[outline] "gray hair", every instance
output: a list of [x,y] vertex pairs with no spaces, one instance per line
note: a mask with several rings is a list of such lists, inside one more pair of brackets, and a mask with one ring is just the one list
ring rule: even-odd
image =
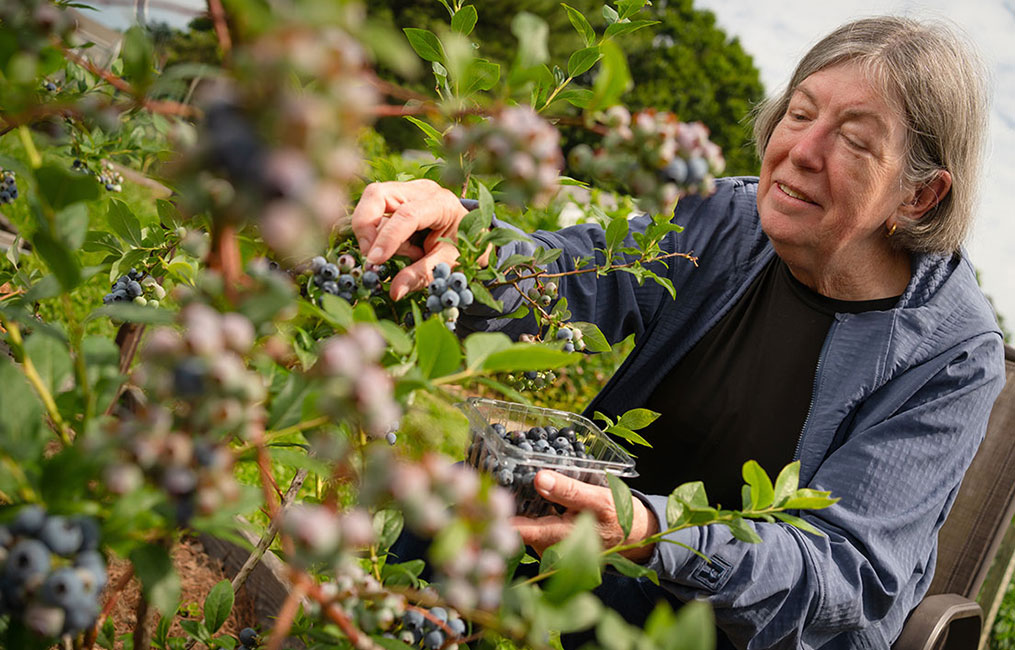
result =
[[904,117],[907,134],[907,151],[902,181],[917,189],[933,181],[941,170],[947,170],[953,179],[949,193],[918,220],[900,219],[892,244],[907,251],[950,253],[959,249],[972,223],[989,111],[987,75],[975,49],[952,28],[944,23],[922,22],[907,18],[883,16],[856,20],[838,28],[810,49],[799,63],[787,88],[780,95],[766,100],[754,110],[754,140],[759,157],[763,158],[773,131],[786,112],[791,96],[799,84],[811,74],[833,65],[849,61],[860,64],[873,83],[898,104]]

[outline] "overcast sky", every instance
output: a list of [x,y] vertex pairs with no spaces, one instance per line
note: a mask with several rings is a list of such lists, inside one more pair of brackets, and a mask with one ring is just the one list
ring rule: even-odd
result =
[[[854,18],[882,13],[895,13],[917,17],[945,19],[955,23],[973,39],[992,73],[994,93],[987,163],[983,181],[981,207],[969,247],[971,258],[980,271],[984,287],[1006,319],[1009,329],[1015,329],[1015,221],[1010,214],[1012,201],[1008,196],[1015,188],[1015,27],[1015,0],[876,0],[841,0],[835,3],[804,0],[695,0],[697,6],[715,11],[719,23],[730,35],[739,37],[746,50],[753,56],[767,90],[771,93],[786,83],[795,63],[814,42],[838,25]],[[115,27],[127,26],[133,17],[130,8],[106,9],[103,17]],[[150,19],[171,21],[179,26],[187,21],[178,15],[152,9]],[[203,8],[204,0],[172,0],[178,5]]]

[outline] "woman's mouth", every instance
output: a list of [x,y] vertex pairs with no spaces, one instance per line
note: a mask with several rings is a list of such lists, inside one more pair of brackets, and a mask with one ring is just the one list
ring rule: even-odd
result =
[[806,195],[782,183],[775,183],[782,192],[791,197],[802,201],[816,205],[816,202]]

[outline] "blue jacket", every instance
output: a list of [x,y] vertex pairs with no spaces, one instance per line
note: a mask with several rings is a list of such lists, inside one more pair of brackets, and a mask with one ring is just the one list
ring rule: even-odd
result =
[[[842,500],[828,509],[800,514],[825,534],[819,538],[782,523],[752,523],[763,544],[737,542],[724,525],[683,529],[672,537],[713,559],[712,565],[675,544],[657,544],[648,566],[657,571],[664,586],[681,599],[706,598],[713,605],[718,623],[738,648],[888,648],[930,584],[935,564],[937,535],[985,431],[990,409],[1004,382],[1003,342],[990,306],[978,288],[972,266],[964,256],[914,255],[911,281],[894,309],[836,316],[819,358],[810,411],[797,444],[801,487],[828,491]],[[775,253],[759,225],[756,203],[757,178],[721,179],[713,196],[681,199],[674,218],[686,231],[669,235],[662,245],[665,250],[691,252],[699,257],[699,267],[678,258],[656,270],[672,280],[678,292],[675,301],[653,281],[639,287],[633,275],[621,272],[598,278],[591,274],[562,277],[559,286],[576,321],[594,321],[612,342],[634,333],[637,347],[586,410],[616,415],[642,405],[671,368],[730,308]],[[564,250],[550,272],[572,269],[574,260],[605,246],[603,230],[596,225],[582,225],[555,232],[541,232],[503,247],[499,257],[532,251],[534,245]],[[532,328],[532,321],[499,319],[479,326],[518,333]],[[666,495],[640,495],[664,523]],[[500,292],[509,311],[513,308],[511,292]],[[646,227],[645,218],[631,220],[632,230]]]

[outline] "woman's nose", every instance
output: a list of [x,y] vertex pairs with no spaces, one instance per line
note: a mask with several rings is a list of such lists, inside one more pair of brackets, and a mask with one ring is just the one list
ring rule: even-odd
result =
[[812,171],[819,171],[823,166],[823,160],[827,144],[827,132],[816,123],[808,128],[797,133],[797,137],[790,150],[789,156],[792,163],[799,168]]

